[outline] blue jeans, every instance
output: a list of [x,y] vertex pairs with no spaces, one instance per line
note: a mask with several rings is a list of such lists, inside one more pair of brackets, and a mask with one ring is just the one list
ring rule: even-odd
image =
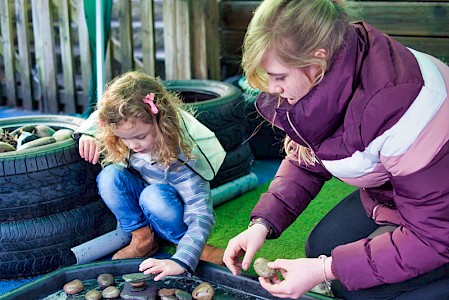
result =
[[128,233],[145,226],[151,225],[156,234],[161,238],[177,244],[187,230],[187,226],[183,220],[184,204],[177,191],[171,186],[167,184],[148,184],[141,178],[139,174],[131,169],[119,169],[111,165],[107,165],[100,173],[97,177],[97,182],[100,195],[105,203],[114,214],[118,221],[122,230]]

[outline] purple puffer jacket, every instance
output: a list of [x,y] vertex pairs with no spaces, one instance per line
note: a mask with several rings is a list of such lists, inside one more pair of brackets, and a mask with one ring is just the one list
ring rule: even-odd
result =
[[349,244],[336,247],[332,252],[334,273],[348,290],[354,290],[403,281],[427,272],[449,262],[449,100],[447,94],[449,82],[449,69],[445,64],[430,56],[405,47],[363,22],[358,22],[347,35],[345,43],[336,55],[330,68],[321,82],[292,107],[286,101],[276,109],[277,95],[260,94],[256,104],[257,110],[271,122],[276,111],[275,125],[283,129],[294,141],[311,149],[318,161],[314,166],[305,166],[288,157],[283,160],[278,171],[267,192],[263,194],[252,212],[251,217],[263,217],[273,226],[273,238],[278,237],[304,210],[321,189],[325,181],[334,176],[352,185],[360,187],[362,201],[367,214],[379,224],[396,224],[400,226],[393,232],[385,233],[372,239],[363,239]]

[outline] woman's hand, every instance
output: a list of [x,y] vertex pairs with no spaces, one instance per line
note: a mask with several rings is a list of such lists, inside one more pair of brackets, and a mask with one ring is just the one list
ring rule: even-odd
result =
[[139,266],[139,270],[145,274],[151,274],[156,275],[153,281],[157,281],[164,278],[166,276],[173,275],[179,275],[185,272],[184,268],[174,261],[169,259],[165,259],[159,260],[161,259],[148,258],[142,262]]
[[[249,228],[230,240],[226,249],[223,257],[223,261],[230,271],[235,275],[240,274],[242,269],[247,270],[251,263],[253,259],[256,252],[260,249],[264,242],[266,238],[268,231],[264,225],[260,224],[255,224]],[[243,257],[243,260],[240,259]]]
[[98,162],[100,155],[100,147],[96,139],[88,135],[82,134],[79,140],[79,152],[80,156],[90,163],[95,164]]
[[[273,296],[281,298],[291,298],[295,299],[307,292],[320,283],[324,282],[323,265],[323,260],[318,258],[302,258],[293,260],[278,259],[273,262],[267,263],[270,268],[279,270],[279,271],[284,279],[282,281],[276,276],[270,280],[259,276],[259,281],[264,289],[271,293]],[[328,279],[334,279],[334,277],[329,276]]]

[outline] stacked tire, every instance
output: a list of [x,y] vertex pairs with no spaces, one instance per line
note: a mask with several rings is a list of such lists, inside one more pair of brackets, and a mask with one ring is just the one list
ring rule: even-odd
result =
[[244,104],[241,90],[229,83],[225,82],[210,80],[173,80],[163,82],[167,89],[178,94],[183,100],[186,106],[193,109],[198,120],[214,132],[227,154],[223,163],[215,178],[211,182],[211,188],[213,188],[226,183],[250,173],[251,166],[254,160],[254,157],[247,139],[248,139],[246,118],[244,114]]
[[[102,168],[97,165],[92,165],[79,157],[77,141],[69,139],[60,142],[19,151],[0,153],[0,278],[6,279],[32,276],[52,271],[60,267],[73,264],[77,261],[70,249],[76,246],[115,229],[117,224],[114,216],[106,206],[98,195],[96,177]],[[70,116],[42,115],[0,119],[0,127],[10,131],[27,124],[46,125],[56,129],[77,129],[84,119]]]
[[233,76],[225,80],[227,82],[235,86],[241,90],[244,104],[243,108],[243,112],[247,122],[247,135],[250,136],[249,143],[252,151],[256,159],[282,159],[285,155],[283,148],[283,141],[285,138],[285,133],[278,128],[273,126],[264,119],[262,117],[257,111],[255,107],[255,102],[260,91],[249,86],[244,76]]

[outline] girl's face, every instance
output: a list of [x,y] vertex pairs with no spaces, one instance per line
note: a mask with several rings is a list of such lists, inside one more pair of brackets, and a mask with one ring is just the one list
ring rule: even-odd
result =
[[117,124],[116,128],[113,132],[114,135],[121,139],[128,148],[137,153],[148,153],[152,151],[154,142],[154,138],[152,134],[153,130],[153,125],[142,122],[140,119],[135,118],[131,118],[126,121],[122,121]]
[[294,68],[288,67],[279,62],[273,52],[269,51],[265,56],[265,58],[262,63],[262,67],[268,75],[268,92],[271,94],[278,94],[287,100],[290,105],[297,103],[311,89],[319,70],[318,65],[313,65],[302,68]]

